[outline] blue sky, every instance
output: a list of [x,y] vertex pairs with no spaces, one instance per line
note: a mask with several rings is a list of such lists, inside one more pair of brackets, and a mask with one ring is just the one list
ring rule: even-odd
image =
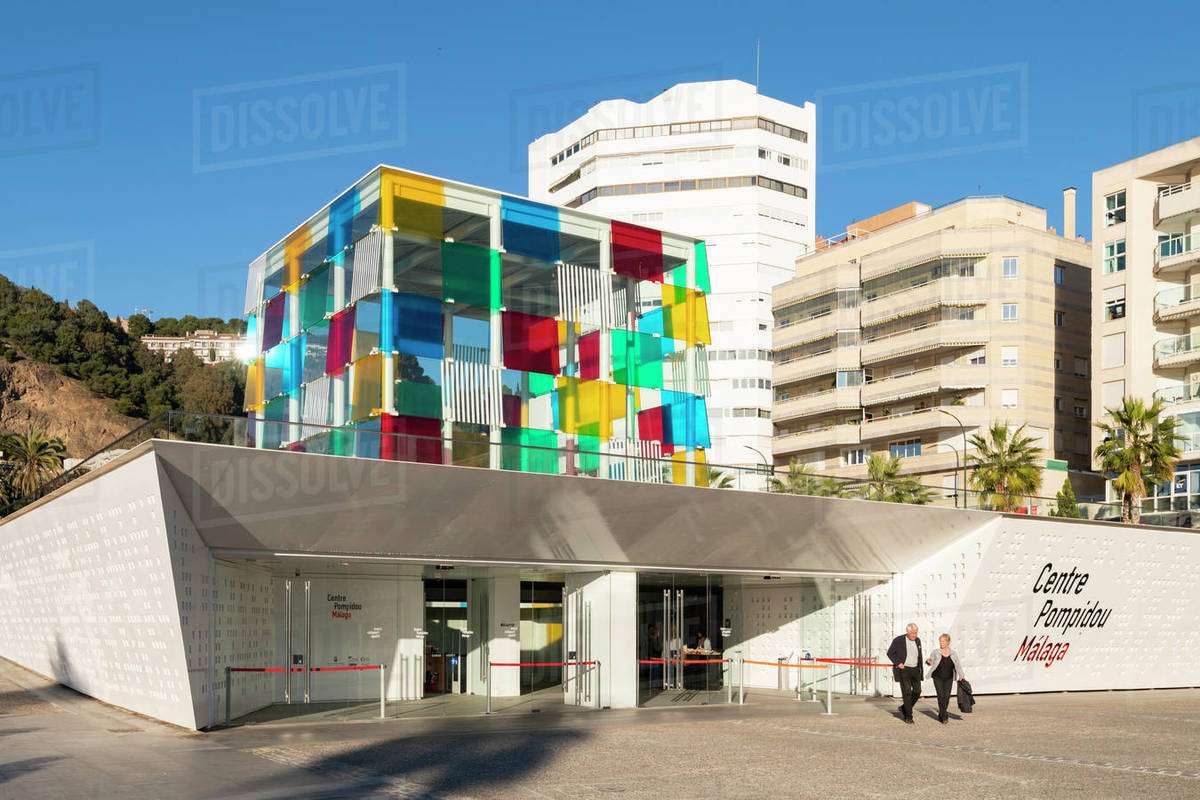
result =
[[[1200,72],[1194,44],[1196,15],[1181,4],[1157,14],[1152,4],[956,3],[865,3],[856,5],[736,2],[565,4],[456,3],[254,4],[215,2],[192,5],[126,2],[118,4],[10,4],[4,13],[5,42],[0,65],[0,271],[74,301],[85,295],[115,315],[145,308],[162,315],[240,315],[245,264],[380,161],[520,194],[525,193],[524,139],[561,125],[572,111],[613,95],[643,100],[680,80],[754,78],[756,38],[761,40],[761,91],[789,102],[860,100],[844,87],[888,81],[865,96],[878,107],[891,94],[908,92],[920,102],[981,103],[1004,101],[957,153],[926,128],[914,148],[851,149],[818,159],[816,233],[834,234],[851,221],[914,198],[937,205],[971,193],[1006,194],[1049,208],[1050,224],[1061,227],[1061,188],[1080,188],[1079,230],[1086,235],[1091,171],[1200,132]],[[312,129],[306,149],[266,147],[267,163],[244,164],[204,103],[214,99],[233,114],[241,99],[273,98],[297,85],[352,92],[375,78],[396,83],[401,69],[403,94],[382,94],[378,120],[339,140],[334,121]],[[337,70],[328,86],[304,78]],[[358,149],[332,153],[345,140]]]

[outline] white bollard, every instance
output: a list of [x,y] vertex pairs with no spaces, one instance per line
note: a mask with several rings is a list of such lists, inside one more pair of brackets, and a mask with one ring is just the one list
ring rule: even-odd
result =
[[382,719],[386,718],[386,689],[385,674],[386,672],[385,665],[381,664],[379,665],[380,685],[380,718]]

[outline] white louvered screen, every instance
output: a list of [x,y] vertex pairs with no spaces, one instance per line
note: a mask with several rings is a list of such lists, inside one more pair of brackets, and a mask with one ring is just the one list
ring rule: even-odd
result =
[[453,421],[484,425],[499,425],[502,418],[501,408],[499,370],[487,364],[486,349],[455,346],[455,359],[442,361],[442,384],[443,406],[450,407]]
[[662,460],[661,443],[656,441],[610,439],[608,445],[609,469],[608,478],[651,483],[662,483],[665,479],[665,464]]
[[384,233],[378,229],[360,240],[355,244],[351,257],[352,284],[348,302],[353,303],[379,290],[381,283],[381,262]]
[[597,270],[572,264],[559,264],[558,272],[559,304],[563,318],[571,322],[577,322],[590,327],[613,327],[613,292],[605,290],[605,281],[601,273]]
[[302,423],[309,425],[328,425],[328,415],[331,380],[330,376],[326,375],[308,383],[305,388],[302,415]]
[[261,305],[263,299],[266,259],[265,254],[251,262],[249,268],[247,282],[244,313],[248,314],[255,310]]

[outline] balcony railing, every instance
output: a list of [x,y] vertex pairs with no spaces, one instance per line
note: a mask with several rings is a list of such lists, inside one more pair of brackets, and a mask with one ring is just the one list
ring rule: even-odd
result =
[[1154,346],[1154,357],[1156,362],[1168,360],[1184,363],[1189,356],[1200,358],[1200,340],[1194,341],[1191,334],[1185,334],[1156,342]]
[[1185,215],[1200,213],[1200,186],[1191,181],[1174,185],[1159,187],[1155,208],[1155,223],[1159,225],[1162,221]]
[[1166,387],[1156,390],[1152,396],[1157,400],[1161,400],[1167,405],[1173,405],[1200,399],[1200,383]]
[[1165,311],[1170,314],[1170,309],[1195,301],[1200,301],[1200,284],[1189,284],[1184,286],[1174,287],[1162,290],[1155,297],[1155,312],[1160,314]]
[[1155,272],[1188,268],[1195,262],[1200,260],[1200,247],[1194,248],[1192,235],[1188,234],[1160,242],[1154,249],[1154,268]]
[[942,320],[917,325],[911,328],[871,339],[864,337],[862,344],[861,359],[864,364],[944,346],[966,346],[987,343],[987,324],[984,320],[969,319],[965,320]]
[[943,304],[966,305],[976,305],[987,303],[988,287],[985,278],[944,276],[864,300],[862,307],[862,325],[871,325],[892,318],[908,315]]

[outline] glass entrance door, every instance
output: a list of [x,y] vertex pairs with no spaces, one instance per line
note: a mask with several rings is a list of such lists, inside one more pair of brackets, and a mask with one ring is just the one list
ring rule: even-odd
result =
[[735,698],[733,663],[723,650],[729,629],[725,612],[725,591],[720,581],[701,574],[644,573],[639,575],[638,592],[638,630],[639,706],[688,705],[732,702]]

